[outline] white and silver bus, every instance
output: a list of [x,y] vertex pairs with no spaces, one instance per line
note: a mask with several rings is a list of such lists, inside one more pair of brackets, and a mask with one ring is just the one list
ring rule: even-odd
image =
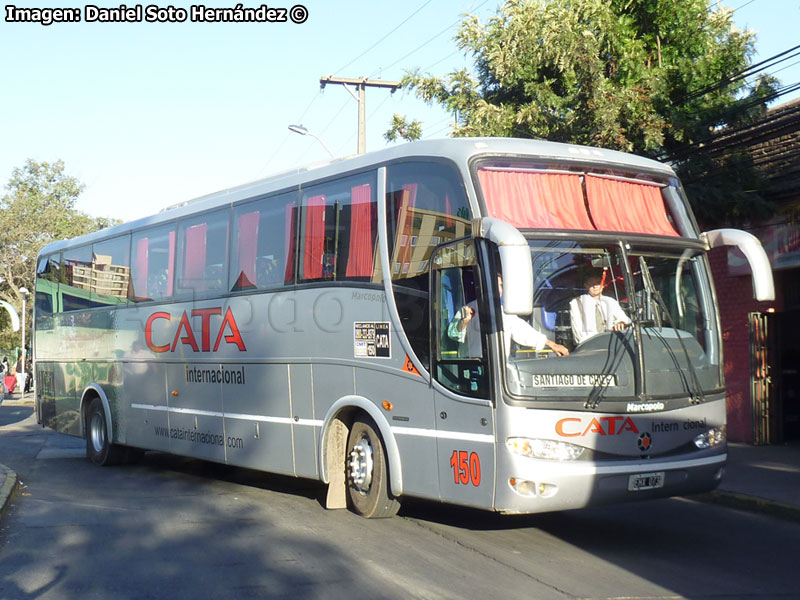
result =
[[[706,254],[714,245],[738,245],[751,261],[755,296],[765,300],[773,295],[770,266],[756,238],[734,229],[700,233],[673,169],[658,162],[618,152],[539,141],[506,139],[451,139],[407,144],[310,169],[302,169],[203,197],[146,218],[44,247],[37,261],[34,353],[38,420],[57,431],[85,438],[88,458],[100,465],[116,464],[151,450],[323,481],[328,486],[327,507],[349,507],[365,517],[390,517],[408,496],[510,513],[530,513],[707,491],[719,484],[726,460],[726,403],[719,318]],[[588,273],[598,276],[605,303],[616,306],[618,325],[595,320],[589,335],[577,333],[576,313]],[[470,328],[453,327],[469,312]],[[521,327],[536,337],[513,334]]]

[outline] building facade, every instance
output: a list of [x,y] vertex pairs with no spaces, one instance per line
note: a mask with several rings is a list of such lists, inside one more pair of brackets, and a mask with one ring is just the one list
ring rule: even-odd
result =
[[723,331],[725,375],[728,388],[728,431],[730,440],[758,444],[775,444],[800,440],[800,99],[769,109],[764,118],[750,128],[737,134],[739,144],[748,148],[755,166],[767,185],[765,196],[780,208],[770,220],[744,228],[760,239],[772,263],[776,292],[775,302],[754,302],[749,272],[744,258],[732,250],[716,249],[710,255],[716,286]]

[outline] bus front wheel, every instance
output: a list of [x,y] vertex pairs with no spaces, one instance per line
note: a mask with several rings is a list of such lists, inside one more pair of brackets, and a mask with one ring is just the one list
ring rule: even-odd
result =
[[387,518],[396,514],[400,505],[399,501],[391,496],[388,489],[388,471],[385,450],[382,440],[376,430],[377,428],[371,420],[355,421],[348,436],[347,476],[348,495],[351,507],[356,513],[367,518]]
[[123,461],[125,452],[124,448],[114,444],[108,439],[106,417],[102,403],[99,398],[94,398],[89,405],[86,418],[86,445],[87,457],[95,464],[101,466],[108,466],[118,464]]

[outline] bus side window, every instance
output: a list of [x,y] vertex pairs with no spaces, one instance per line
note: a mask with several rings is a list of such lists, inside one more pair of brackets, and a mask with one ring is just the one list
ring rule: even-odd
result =
[[92,300],[100,305],[114,305],[127,304],[130,284],[130,237],[126,235],[94,244],[92,252],[92,280],[91,284]]
[[65,251],[63,255],[63,267],[61,271],[61,280],[59,288],[62,304],[62,310],[65,312],[80,311],[100,305],[92,301],[91,294],[91,286],[93,269],[92,252],[91,246],[84,246]]
[[451,240],[468,236],[471,230],[471,213],[463,182],[458,172],[449,163],[412,161],[390,165],[387,169],[387,184],[386,195],[388,240],[392,281],[396,305],[406,337],[418,358],[427,368],[431,339],[429,316],[429,277],[431,256],[436,247]]
[[37,268],[37,278],[46,280],[54,283],[58,283],[60,279],[61,263],[61,254],[55,254],[50,256],[41,258],[38,263]]
[[441,318],[439,323],[440,351],[438,358],[482,358],[484,354],[481,336],[480,317],[475,288],[475,274],[471,268],[452,268],[443,270],[441,274]]
[[58,297],[59,276],[61,259],[60,253],[47,257],[43,257],[39,259],[37,266],[35,289],[36,328],[40,330],[48,330],[53,329],[53,314],[58,311],[57,301]]
[[376,256],[377,248],[377,210],[374,172],[336,180],[308,188],[303,191],[299,242],[298,281],[343,280],[368,282],[377,280],[374,274],[379,263]]
[[176,234],[174,224],[136,232],[133,236],[131,249],[132,259],[130,298],[132,302],[166,299],[173,296],[173,271],[175,259]]
[[294,257],[296,245],[297,215],[297,191],[276,195],[238,206],[234,209],[231,251],[231,265],[229,281],[229,290],[234,291],[275,288],[294,283]]
[[229,211],[226,209],[204,214],[200,216],[181,220],[178,229],[178,250],[176,295],[191,296],[223,291],[227,284],[228,246],[228,231]]
[[54,308],[53,303],[54,297],[52,293],[37,290],[35,293],[35,300],[36,318],[35,325],[38,330],[49,330],[53,329],[53,316]]
[[486,348],[481,323],[485,318],[481,313],[478,295],[478,270],[474,263],[474,249],[471,242],[464,242],[442,248],[439,254],[434,254],[433,260],[436,267],[434,271],[435,342],[435,378],[444,386],[460,394],[478,397],[488,397],[488,364],[486,360]]

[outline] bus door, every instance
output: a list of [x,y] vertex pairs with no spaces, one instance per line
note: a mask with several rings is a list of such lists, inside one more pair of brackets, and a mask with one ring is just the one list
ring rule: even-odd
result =
[[442,500],[488,508],[492,507],[494,484],[494,417],[490,395],[486,327],[488,313],[487,305],[481,296],[480,271],[476,262],[475,241],[462,241],[438,247],[432,259],[432,323],[433,327],[432,374],[438,385],[434,384],[434,402],[436,415],[440,485]]

